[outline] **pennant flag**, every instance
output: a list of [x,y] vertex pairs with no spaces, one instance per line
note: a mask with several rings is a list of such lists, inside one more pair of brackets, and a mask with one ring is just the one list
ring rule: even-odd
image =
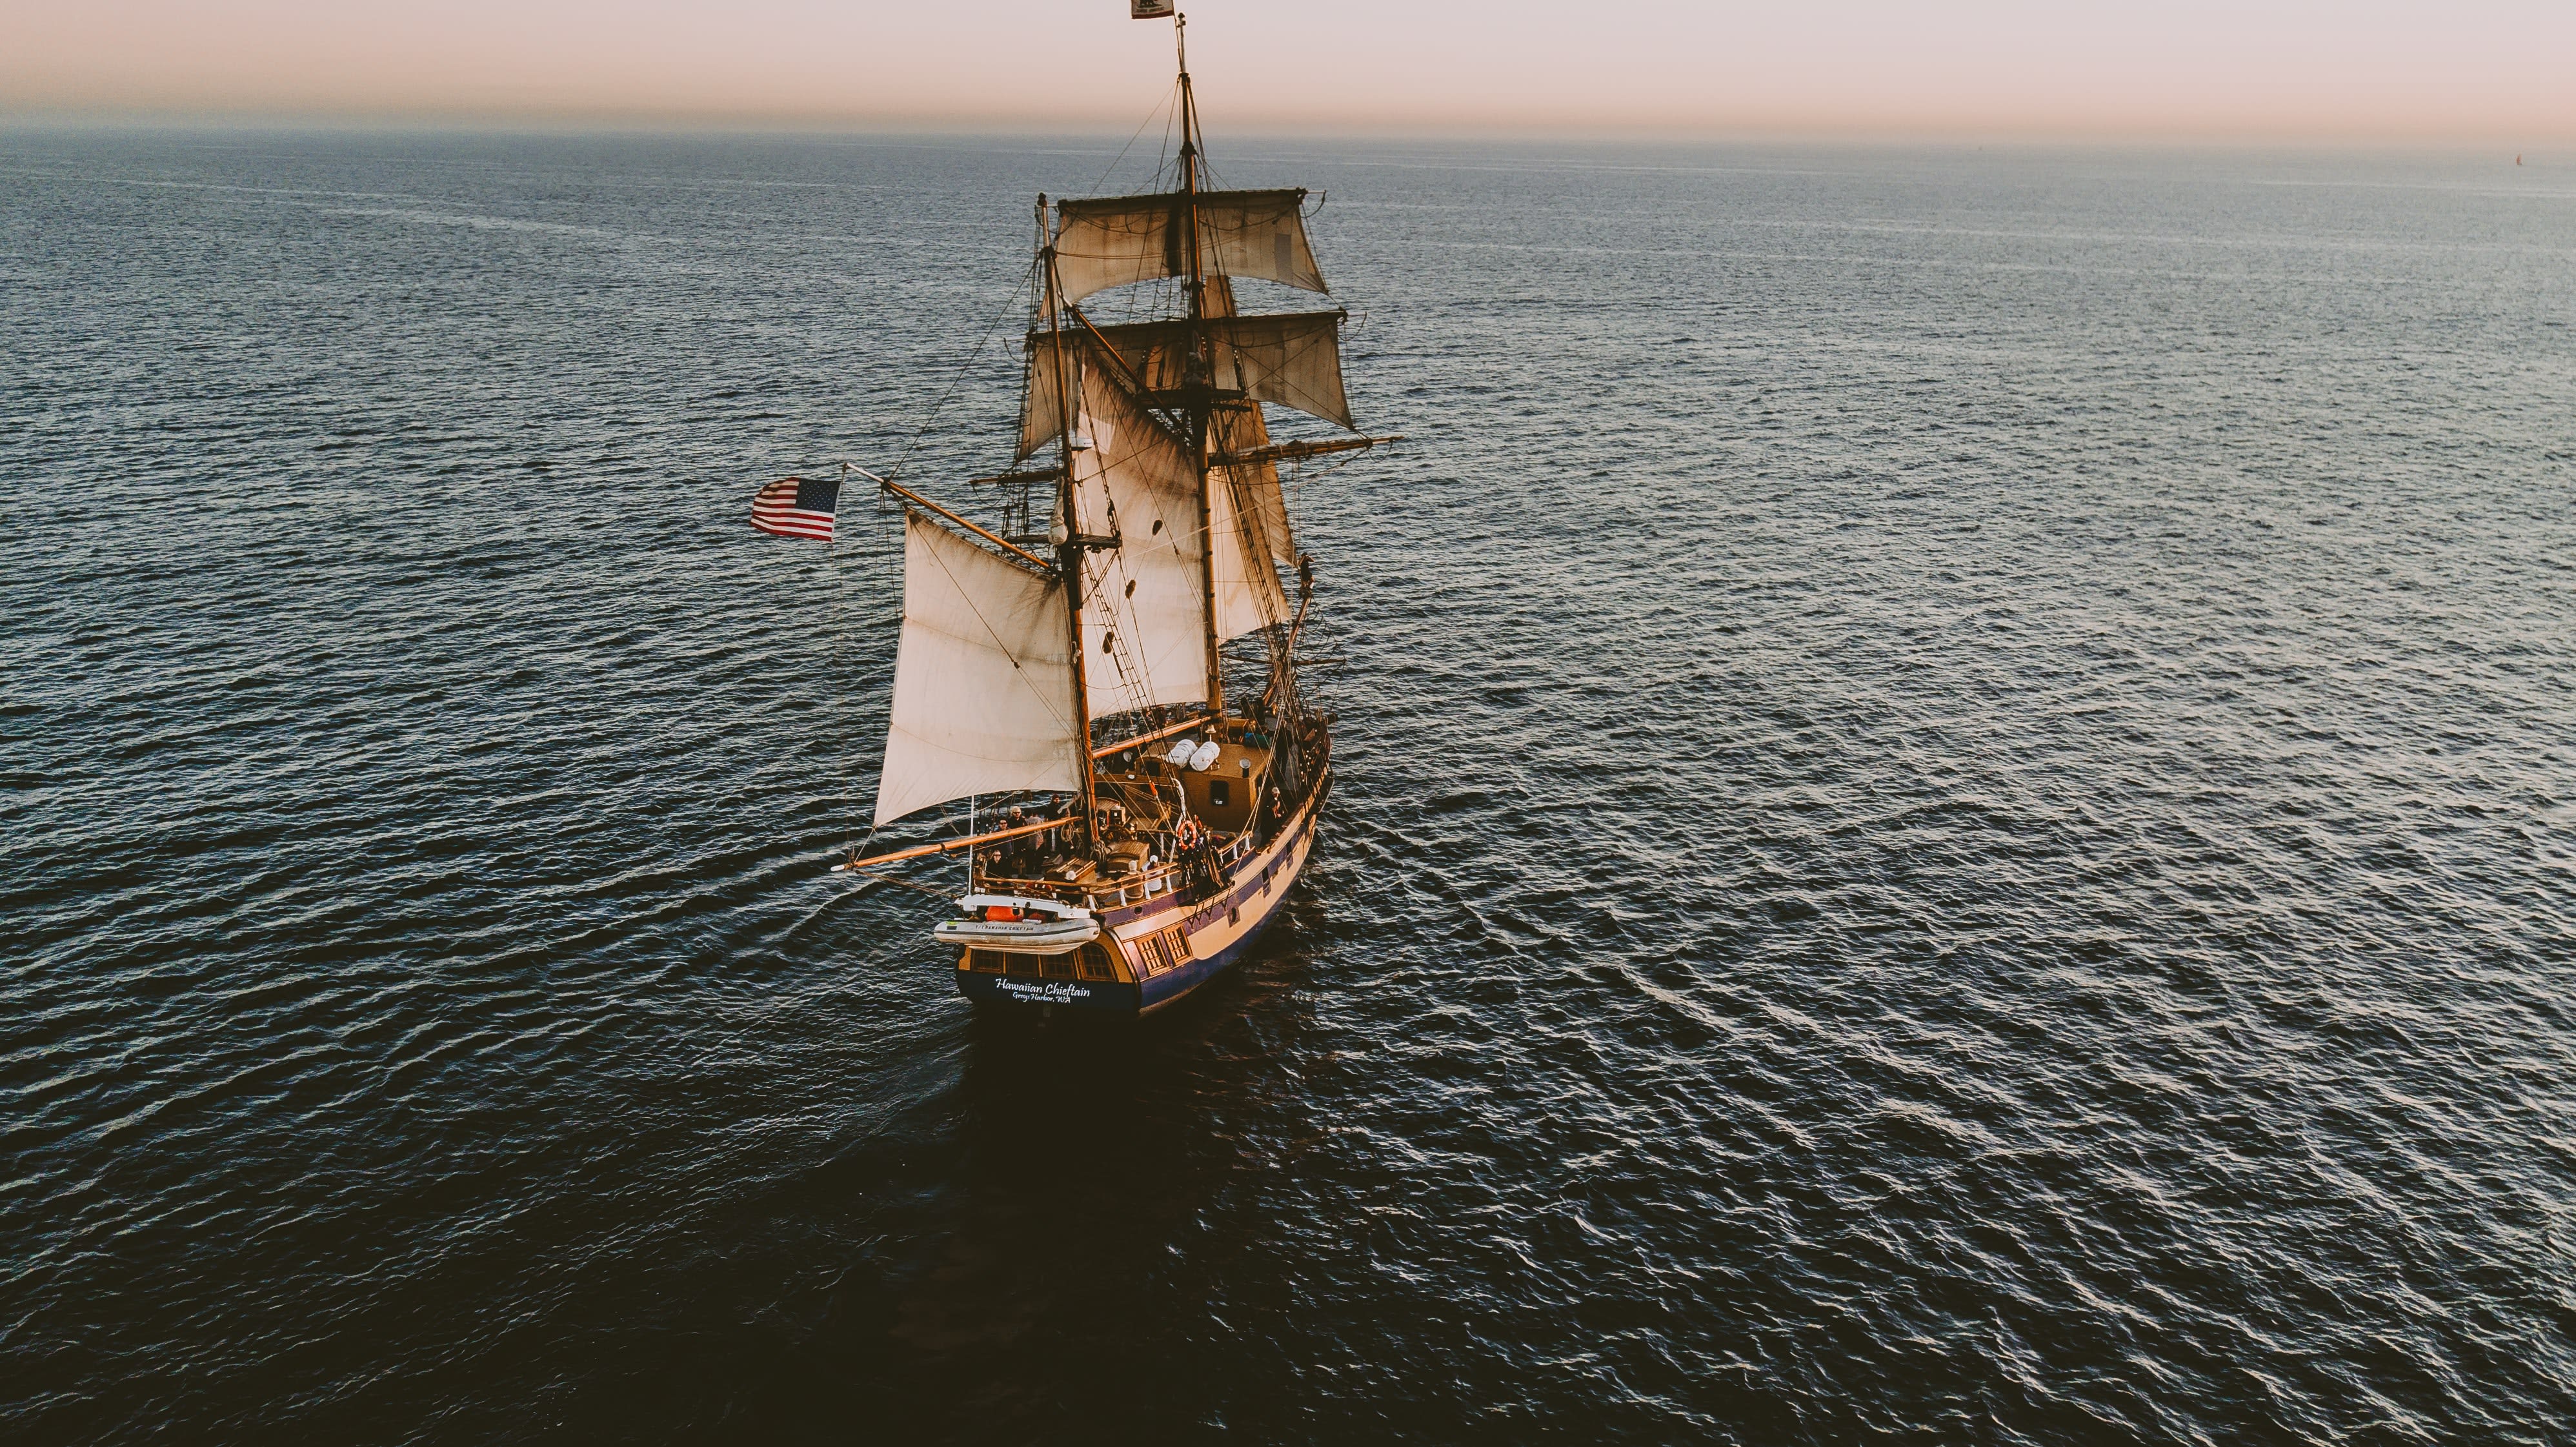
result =
[[839,482],[788,477],[765,485],[753,499],[751,525],[757,529],[780,536],[832,541]]
[[1131,19],[1171,18],[1174,14],[1174,0],[1131,0]]

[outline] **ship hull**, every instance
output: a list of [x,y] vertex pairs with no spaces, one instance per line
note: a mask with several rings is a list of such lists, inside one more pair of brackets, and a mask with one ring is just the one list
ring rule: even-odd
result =
[[959,991],[982,1008],[1047,1018],[1062,1013],[1092,1018],[1135,1019],[1170,1008],[1207,986],[1251,953],[1310,860],[1321,814],[1333,781],[1328,767],[1303,805],[1268,844],[1232,863],[1225,887],[1193,895],[1174,893],[1129,906],[1101,907],[1102,946],[1117,952],[1116,979],[1047,977],[1034,973],[1035,958],[1005,959],[1002,971],[973,968],[974,951],[961,954],[956,976]]

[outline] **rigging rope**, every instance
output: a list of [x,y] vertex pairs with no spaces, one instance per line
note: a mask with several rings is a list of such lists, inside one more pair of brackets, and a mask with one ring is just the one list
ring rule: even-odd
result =
[[[1034,271],[1012,293],[953,371],[946,385],[883,479],[890,481],[901,477],[1007,315],[1019,309],[1022,294],[1031,295],[1031,307],[1037,305],[1033,289],[1036,279]],[[1243,555],[1270,574],[1271,588],[1253,587],[1266,634],[1275,632],[1282,622],[1280,610],[1284,602],[1284,591],[1278,583],[1277,567],[1259,527],[1254,520],[1255,509],[1246,507],[1235,469],[1228,468],[1220,485],[1228,487],[1235,528]],[[1118,604],[1128,601],[1122,596],[1104,611],[1110,621],[1127,625],[1112,632],[1109,651],[1120,678],[1120,690],[1132,710],[1152,707],[1152,679],[1146,676],[1140,684],[1137,676],[1144,672],[1140,661],[1132,659],[1127,645],[1139,628],[1132,603],[1122,610]],[[1148,113],[1091,185],[1094,192],[1102,187],[1157,116],[1165,119],[1165,128],[1155,167],[1156,179],[1175,158],[1172,133],[1182,120],[1183,84],[1177,80],[1156,109]],[[849,624],[852,588],[848,567],[836,568],[836,633],[845,640],[853,636]],[[849,827],[855,829],[856,791],[847,751],[840,756],[843,805],[850,811]],[[1198,545],[1203,552],[1214,545],[1212,518],[1196,529]],[[1203,151],[1196,160],[1206,180],[1222,185],[1222,178]],[[872,823],[860,843],[853,846],[850,857],[855,860],[875,840],[879,828]],[[1087,655],[1078,644],[1072,666],[1088,673]],[[1001,641],[979,609],[973,611],[997,644]],[[1117,533],[1114,501],[1107,512],[1113,534]],[[1253,410],[1254,425],[1266,436],[1257,405]],[[1169,277],[1161,290],[1167,293],[1182,280]],[[1222,283],[1226,279],[1221,269],[1212,274]],[[1040,695],[1051,716],[1057,711]],[[1211,595],[1206,605],[1213,610],[1217,600]],[[1125,572],[1123,564],[1113,560],[1117,572]],[[845,486],[850,468],[843,463]],[[1168,305],[1171,298],[1166,294],[1158,299]],[[838,528],[832,550],[838,552]],[[962,597],[966,591],[960,584],[957,589]]]
[[886,476],[887,481],[897,480],[949,401],[1006,316],[1016,308],[1020,297],[1031,285],[1030,280],[1024,280],[1009,296],[1002,311],[996,314],[976,343],[953,371],[948,384],[913,437]]
[[[1030,284],[1026,279],[1012,292],[968,353],[957,363],[945,387],[884,480],[899,477],[1004,320],[1017,306]],[[849,566],[834,566],[835,594],[834,633],[846,651],[855,632],[850,625],[854,587]],[[857,831],[857,798],[850,754],[846,749],[837,752],[846,832]],[[879,829],[871,822],[862,841],[852,846],[849,857],[856,860],[873,842]],[[841,529],[836,524],[828,561],[839,560]],[[851,466],[843,462],[843,483],[845,491]]]
[[[1177,100],[1178,92],[1176,82],[1160,106],[1146,115],[1136,130],[1091,185],[1090,190],[1098,192],[1146,128],[1159,116],[1167,116]],[[1167,119],[1165,146],[1168,150],[1169,123]],[[1163,162],[1158,155],[1156,170],[1158,176]]]

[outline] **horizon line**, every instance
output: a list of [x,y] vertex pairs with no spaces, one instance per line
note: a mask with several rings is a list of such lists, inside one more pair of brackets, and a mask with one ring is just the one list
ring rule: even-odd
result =
[[[1972,145],[2245,148],[2507,151],[2529,156],[2535,148],[2576,147],[2576,130],[2517,131],[2491,124],[2404,128],[2212,121],[2201,123],[1877,118],[1827,123],[1805,118],[1483,118],[1386,115],[1321,121],[1305,116],[1237,115],[1228,129],[1250,139],[1463,140]],[[1136,130],[1104,116],[866,112],[625,107],[428,105],[361,108],[225,106],[12,106],[0,101],[0,127],[55,129],[347,130],[476,133],[610,133],[1105,138],[1114,143]]]

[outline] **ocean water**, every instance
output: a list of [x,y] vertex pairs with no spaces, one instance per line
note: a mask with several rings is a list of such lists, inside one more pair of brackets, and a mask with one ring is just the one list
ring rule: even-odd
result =
[[835,550],[744,527],[759,482],[848,459],[953,495],[1003,461],[1032,197],[1139,185],[1148,166],[1098,141],[5,131],[0,159],[0,1434],[12,1442],[2570,1442],[2576,1411],[2576,172],[2482,156],[1228,142],[1223,179],[1323,189],[1315,245],[1353,321],[1348,385],[1364,426],[1411,440],[1299,483],[1292,501],[1321,583],[1316,689],[1342,721],[1325,848],[1259,957],[1210,998],[1137,1032],[1029,1032],[975,1021],[925,934],[937,903],[824,872],[863,831],[893,656],[899,544],[855,491]]

